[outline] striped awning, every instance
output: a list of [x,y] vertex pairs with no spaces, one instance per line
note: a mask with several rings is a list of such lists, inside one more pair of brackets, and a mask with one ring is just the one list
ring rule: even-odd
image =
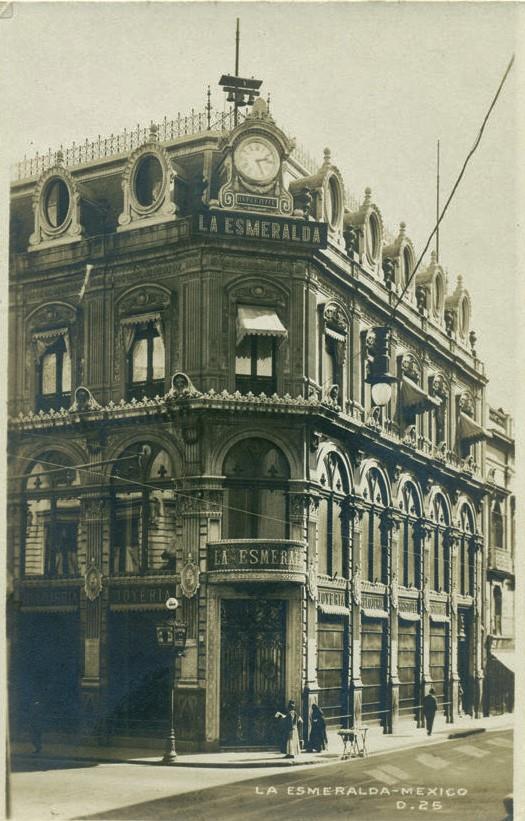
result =
[[275,310],[269,308],[261,307],[239,306],[237,318],[237,345],[247,336],[269,336],[285,338],[288,332],[281,322]]
[[499,662],[511,672],[514,673],[516,664],[515,654],[514,650],[491,650],[491,655]]
[[63,337],[66,350],[69,354],[70,346],[69,327],[63,327],[59,328],[35,332],[32,336],[33,343],[37,358],[40,359],[49,347],[54,343],[57,338]]
[[339,342],[346,342],[346,335],[342,333],[335,330],[328,326],[325,326],[325,334],[330,337]]
[[492,438],[492,434],[478,423],[474,419],[463,412],[460,412],[459,416],[458,431],[460,440],[467,444],[474,443],[486,439]]
[[338,615],[349,616],[349,609],[341,605],[319,603],[318,608],[320,612],[326,615]]
[[406,611],[399,611],[398,615],[400,619],[407,621],[420,621],[420,615],[417,613]]
[[403,407],[417,414],[439,407],[441,404],[441,400],[431,396],[423,389],[412,380],[403,375],[401,383],[401,396]]

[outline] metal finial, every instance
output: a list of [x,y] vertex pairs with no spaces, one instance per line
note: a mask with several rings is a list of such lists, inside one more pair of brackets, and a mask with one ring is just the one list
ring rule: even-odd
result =
[[211,90],[210,85],[208,85],[207,92],[207,102],[206,106],[207,120],[207,130],[211,130],[211,111],[212,107],[211,102]]
[[399,233],[400,237],[404,237],[406,232],[406,224],[403,220],[400,224],[400,231]]
[[268,113],[270,112],[270,108],[271,98],[270,92],[268,92],[267,99],[267,103]]
[[157,140],[158,136],[158,127],[152,120],[150,123],[149,135],[149,139],[151,142],[155,142]]
[[324,163],[326,164],[330,164],[331,160],[331,153],[330,148],[326,147],[325,146],[324,153]]

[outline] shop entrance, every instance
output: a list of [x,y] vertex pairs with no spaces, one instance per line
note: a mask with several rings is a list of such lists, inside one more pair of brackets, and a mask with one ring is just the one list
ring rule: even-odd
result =
[[274,600],[223,600],[221,604],[221,649],[220,734],[221,744],[228,746],[269,746],[277,743],[275,713],[285,707],[285,630],[286,602]]
[[463,692],[460,696],[460,701],[463,713],[472,714],[472,703],[471,666],[470,662],[472,622],[470,610],[458,608],[458,640],[457,644],[458,652],[458,674],[461,687]]

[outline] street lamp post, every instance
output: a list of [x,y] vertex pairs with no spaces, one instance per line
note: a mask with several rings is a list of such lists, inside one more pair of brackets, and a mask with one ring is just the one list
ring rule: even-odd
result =
[[392,394],[392,384],[397,382],[397,378],[389,373],[390,358],[389,354],[390,338],[390,327],[379,326],[374,328],[374,332],[375,338],[373,350],[373,359],[369,367],[369,372],[367,373],[366,380],[371,386],[372,400],[376,406],[383,407],[387,405],[391,398]]
[[[166,741],[165,753],[161,762],[165,765],[172,765],[176,763],[177,756],[174,724],[175,702],[176,664],[177,658],[183,655],[186,643],[187,625],[172,618],[156,625],[156,634],[158,646],[173,652],[170,688],[170,718],[169,731]],[[171,598],[166,603],[167,608],[173,610],[178,607],[177,599]]]

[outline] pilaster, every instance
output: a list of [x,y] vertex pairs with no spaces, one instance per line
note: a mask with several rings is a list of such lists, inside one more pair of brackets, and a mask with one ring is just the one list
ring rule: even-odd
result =
[[389,712],[387,718],[386,730],[389,734],[395,732],[399,718],[399,687],[398,664],[398,571],[399,535],[400,519],[392,509],[388,509],[384,514],[382,522],[386,537],[387,555],[387,596],[389,616],[388,625],[388,676],[387,680],[388,692],[388,706]]
[[[434,528],[430,522],[422,520],[419,526],[421,556],[420,577],[417,585],[420,589],[421,603],[420,611],[421,615],[420,662],[421,680],[419,702],[422,706],[423,699],[432,682],[430,672],[430,610],[431,540],[434,535]],[[421,707],[418,713],[418,726],[422,727],[424,723],[422,709]]]
[[447,722],[453,723],[459,711],[459,684],[458,661],[458,607],[457,603],[458,585],[458,555],[459,535],[454,529],[448,529],[446,539],[448,549],[449,569],[449,604],[448,611],[450,616],[448,646],[449,669],[449,690],[447,712]]
[[363,508],[358,500],[349,500],[348,511],[351,523],[351,554],[352,560],[349,605],[351,610],[349,637],[349,648],[348,707],[347,711],[352,717],[352,723],[356,725],[361,723],[362,717],[361,645],[361,573],[362,559],[361,552]]
[[473,653],[474,687],[474,712],[475,718],[481,718],[483,714],[483,692],[484,678],[482,648],[483,637],[482,628],[482,603],[484,581],[483,576],[483,546],[484,542],[482,536],[475,536],[474,541],[474,589],[473,594],[474,598],[473,605]]

